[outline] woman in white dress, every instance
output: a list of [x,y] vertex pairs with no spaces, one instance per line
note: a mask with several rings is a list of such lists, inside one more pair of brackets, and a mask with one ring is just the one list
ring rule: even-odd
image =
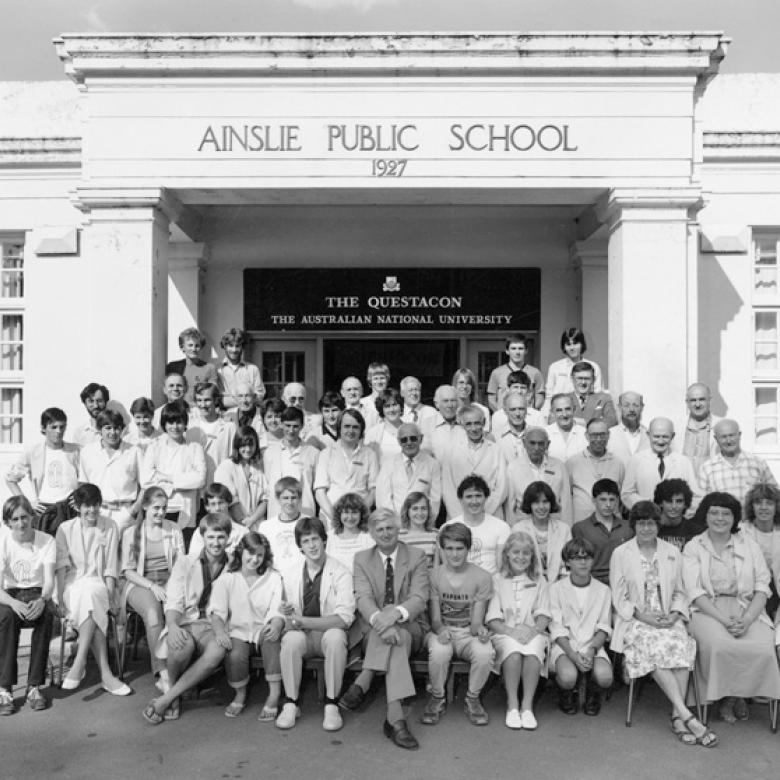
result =
[[78,633],[78,648],[71,670],[62,683],[62,689],[71,690],[78,688],[86,673],[87,654],[90,646],[98,664],[104,690],[114,695],[125,696],[133,691],[112,673],[109,666],[106,642],[109,614],[115,596],[118,573],[118,528],[112,520],[100,515],[102,496],[98,487],[87,482],[74,491],[73,498],[79,516],[60,525],[56,534],[57,555],[56,570],[58,600],[68,619]]

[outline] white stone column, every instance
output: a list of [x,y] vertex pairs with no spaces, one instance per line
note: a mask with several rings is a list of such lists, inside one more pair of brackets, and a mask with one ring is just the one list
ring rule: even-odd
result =
[[190,327],[200,328],[199,322],[203,265],[205,257],[205,244],[179,241],[169,243],[168,322],[168,352],[169,360],[180,359],[181,355],[178,343],[178,334],[183,330]]
[[690,382],[691,353],[695,349],[688,306],[695,301],[696,290],[691,288],[691,265],[696,263],[695,246],[689,237],[694,217],[701,205],[700,194],[696,187],[670,190],[612,190],[600,205],[609,230],[608,253],[608,326],[610,390],[616,395],[628,389],[644,393],[647,420],[656,415],[675,417],[683,411],[685,389]]
[[82,283],[89,291],[88,305],[83,307],[79,315],[84,319],[84,343],[86,355],[79,368],[85,383],[98,380],[108,387],[112,396],[128,407],[134,398],[144,395],[160,402],[167,351],[168,303],[168,256],[170,219],[174,212],[171,202],[160,190],[126,194],[80,194],[80,205],[87,215],[82,242],[86,276]]
[[586,357],[593,359],[601,368],[605,387],[610,388],[608,358],[609,353],[607,301],[608,283],[607,258],[608,247],[606,239],[591,239],[574,243],[571,248],[572,263],[577,271],[580,283],[579,324],[585,335],[588,348]]

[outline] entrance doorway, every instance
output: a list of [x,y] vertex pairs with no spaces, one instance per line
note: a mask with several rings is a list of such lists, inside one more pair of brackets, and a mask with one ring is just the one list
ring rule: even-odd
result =
[[377,337],[367,339],[323,339],[323,376],[325,388],[339,390],[343,379],[350,375],[355,375],[363,382],[365,393],[369,392],[366,382],[366,369],[371,362],[382,362],[389,366],[391,374],[391,386],[398,388],[401,380],[408,375],[416,376],[422,383],[422,402],[432,405],[434,391],[441,383],[448,383],[459,364],[459,339],[400,339]]

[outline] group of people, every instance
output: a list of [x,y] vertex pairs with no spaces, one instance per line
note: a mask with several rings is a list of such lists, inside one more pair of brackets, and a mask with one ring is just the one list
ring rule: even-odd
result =
[[[80,395],[89,420],[66,442],[67,415],[54,406],[41,413],[42,442],[28,449],[4,477],[12,496],[5,502],[0,540],[0,714],[13,714],[19,630],[33,628],[26,701],[34,711],[47,708],[44,686],[48,648],[57,614],[77,637],[76,655],[61,687],[69,691],[82,685],[91,649],[107,693],[122,696],[132,690],[110,670],[106,640],[110,619],[124,627],[129,609],[143,620],[159,695],[142,710],[152,725],[180,717],[182,695],[223,665],[234,696],[224,715],[238,718],[247,706],[252,656],[261,656],[268,693],[257,718],[290,730],[300,716],[300,691],[305,659],[322,657],[325,697],[322,727],[330,732],[343,726],[342,712],[358,710],[378,676],[383,677],[387,703],[384,734],[401,748],[419,747],[404,714],[403,700],[415,694],[410,658],[427,658],[429,696],[419,721],[435,726],[447,708],[445,686],[452,658],[470,664],[464,714],[475,727],[489,722],[480,696],[492,671],[501,675],[506,695],[506,727],[535,730],[534,696],[541,677],[554,676],[563,713],[578,712],[577,682],[586,684],[585,714],[599,714],[602,691],[612,685],[616,656],[627,679],[652,675],[671,704],[671,730],[683,744],[712,747],[719,739],[689,708],[688,679],[693,670],[703,702],[715,703],[726,722],[748,717],[748,700],[780,699],[774,623],[780,562],[780,493],[767,463],[741,449],[738,423],[711,415],[709,389],[698,383],[688,388],[684,420],[657,417],[644,427],[642,394],[626,390],[615,401],[601,386],[601,369],[585,357],[585,337],[572,327],[560,338],[564,358],[550,365],[547,378],[526,362],[527,340],[519,333],[506,338],[507,361],[490,375],[485,406],[478,402],[475,375],[465,368],[435,390],[433,407],[422,404],[420,380],[407,375],[394,390],[387,365],[372,362],[367,371],[369,395],[354,375],[320,397],[318,415],[307,412],[305,386],[289,383],[279,399],[266,399],[260,370],[244,360],[245,333],[231,328],[220,341],[226,355],[218,367],[199,358],[205,339],[193,328],[179,336],[184,359],[167,365],[162,406],[138,397],[126,412],[100,383],[89,383]],[[359,655],[363,660],[356,679],[344,688],[346,663]]]

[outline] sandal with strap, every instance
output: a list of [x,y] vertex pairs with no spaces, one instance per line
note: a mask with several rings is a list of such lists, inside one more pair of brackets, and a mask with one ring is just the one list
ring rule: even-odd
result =
[[273,707],[264,704],[258,717],[257,720],[261,722],[270,722],[275,721],[278,715],[279,711],[278,705]]
[[686,745],[692,746],[697,744],[697,739],[694,734],[689,731],[685,725],[681,717],[677,716],[673,716],[670,720],[672,734],[675,734],[680,742]]
[[[697,744],[707,748],[715,747],[718,743],[718,739],[717,735],[698,720],[695,715],[692,715],[682,722],[695,737]],[[691,722],[697,723],[705,731],[700,735],[696,735],[690,727]]]
[[176,720],[180,718],[181,702],[181,698],[176,698],[164,712],[164,718],[167,720]]
[[153,705],[150,703],[143,709],[142,715],[145,720],[152,725],[159,725],[165,720],[164,716],[157,712]]
[[225,708],[225,716],[229,718],[235,718],[241,715],[245,708],[245,703],[232,702]]

